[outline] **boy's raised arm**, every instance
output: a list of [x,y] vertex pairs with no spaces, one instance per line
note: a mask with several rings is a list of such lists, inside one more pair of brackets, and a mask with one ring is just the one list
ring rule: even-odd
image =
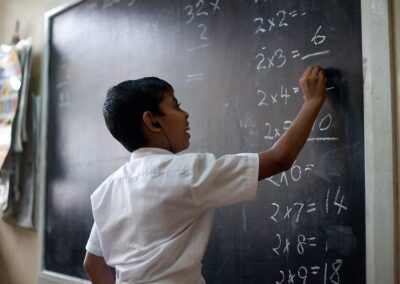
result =
[[302,107],[291,125],[278,141],[274,145],[272,148],[264,152],[259,153],[259,180],[264,179],[283,171],[290,169],[300,151],[303,147],[312,128],[314,122],[325,99],[326,93],[326,76],[324,71],[320,66],[314,65],[310,65],[304,72],[299,81],[303,94],[305,100]]

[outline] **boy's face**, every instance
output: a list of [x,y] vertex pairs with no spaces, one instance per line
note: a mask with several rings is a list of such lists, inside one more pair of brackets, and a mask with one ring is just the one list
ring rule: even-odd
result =
[[164,93],[164,98],[159,105],[160,110],[164,113],[164,115],[158,116],[157,119],[162,128],[165,136],[167,137],[171,152],[177,153],[182,151],[188,148],[190,143],[189,140],[191,135],[187,132],[190,130],[189,125],[188,119],[189,115],[187,112],[180,108],[179,104],[173,93]]

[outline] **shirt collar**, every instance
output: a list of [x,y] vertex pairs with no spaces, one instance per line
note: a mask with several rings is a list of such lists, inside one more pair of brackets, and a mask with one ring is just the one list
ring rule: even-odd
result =
[[140,148],[132,152],[131,157],[131,161],[145,156],[151,155],[170,154],[174,154],[166,149],[149,147],[143,147],[145,148]]

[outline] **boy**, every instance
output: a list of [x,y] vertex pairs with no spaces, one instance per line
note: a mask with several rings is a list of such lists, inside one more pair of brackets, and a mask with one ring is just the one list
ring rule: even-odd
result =
[[188,113],[180,108],[171,86],[165,81],[155,78],[147,78],[123,82],[109,90],[103,108],[103,113],[107,126],[111,133],[128,151],[132,152],[131,160],[113,174],[92,194],[91,199],[94,223],[88,243],[84,266],[89,277],[95,284],[115,282],[110,266],[116,269],[116,283],[157,283],[170,284],[205,283],[201,273],[201,263],[208,241],[212,223],[213,209],[253,199],[257,188],[257,182],[290,168],[304,144],[325,98],[326,77],[323,69],[318,66],[309,66],[299,80],[304,96],[304,104],[290,127],[271,149],[257,154],[226,155],[218,159],[211,154],[176,154],[188,148],[190,136],[189,131]]

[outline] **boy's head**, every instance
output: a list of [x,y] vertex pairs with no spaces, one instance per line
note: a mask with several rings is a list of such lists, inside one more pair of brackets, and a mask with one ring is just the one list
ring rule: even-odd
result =
[[190,135],[184,131],[189,130],[187,119],[188,115],[185,111],[181,110],[174,96],[174,91],[172,86],[165,81],[155,77],[146,77],[138,80],[131,80],[122,82],[108,90],[105,101],[103,105],[103,114],[107,127],[113,136],[130,152],[142,147],[159,147],[167,149],[173,152],[178,152],[188,147],[188,142]]

